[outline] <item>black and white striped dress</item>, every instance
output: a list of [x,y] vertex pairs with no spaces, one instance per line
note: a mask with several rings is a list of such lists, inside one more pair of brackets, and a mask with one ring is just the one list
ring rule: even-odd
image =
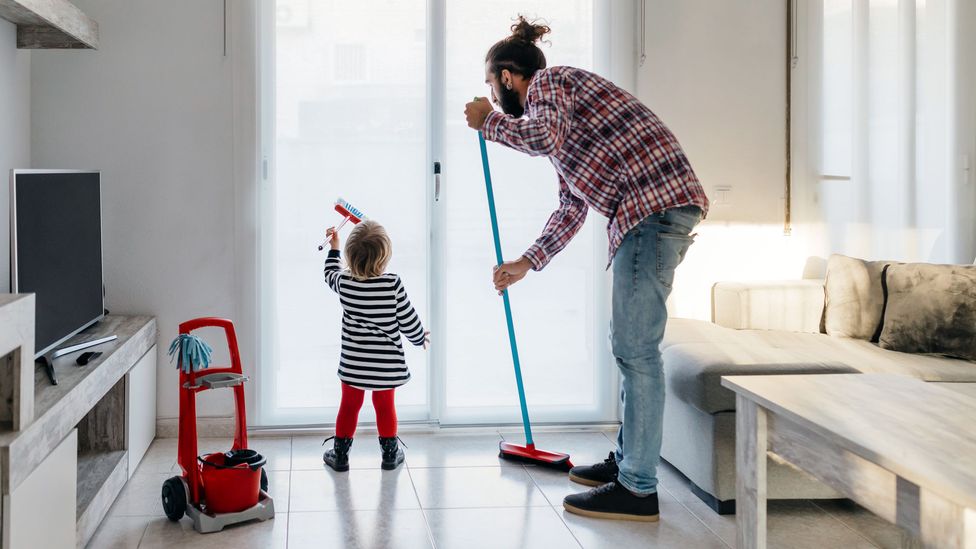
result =
[[392,389],[406,383],[410,378],[401,341],[401,332],[413,345],[422,346],[424,341],[424,328],[407,295],[399,276],[390,273],[364,280],[355,280],[349,272],[342,269],[339,250],[331,250],[325,262],[324,271],[325,281],[339,296],[343,311],[341,352],[338,375],[342,382],[361,389],[372,390]]

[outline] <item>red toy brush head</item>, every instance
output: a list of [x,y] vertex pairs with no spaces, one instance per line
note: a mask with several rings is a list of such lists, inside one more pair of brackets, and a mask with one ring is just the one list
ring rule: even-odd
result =
[[335,210],[345,218],[347,218],[355,224],[360,223],[365,216],[362,212],[347,202],[340,198],[337,201],[335,205]]

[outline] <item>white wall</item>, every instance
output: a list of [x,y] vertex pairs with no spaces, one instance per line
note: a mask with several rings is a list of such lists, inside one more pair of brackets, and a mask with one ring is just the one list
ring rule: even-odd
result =
[[[102,170],[104,264],[108,307],[112,312],[154,314],[159,324],[157,407],[159,418],[178,416],[177,371],[164,354],[180,322],[199,316],[234,316],[235,291],[232,78],[230,57],[223,57],[222,6],[221,1],[175,0],[76,0],[76,4],[99,23],[101,38],[99,51],[37,51],[32,60],[32,162],[38,168],[96,168]],[[224,391],[198,399],[198,415],[229,415],[232,411],[231,398]],[[206,336],[216,349],[219,340]]]
[[9,173],[12,168],[30,168],[30,52],[16,49],[16,26],[4,20],[0,20],[0,293],[9,291],[9,219]]
[[[646,63],[638,69],[638,97],[663,119],[680,141],[713,204],[707,220],[697,229],[698,237],[678,273],[670,305],[671,315],[710,319],[710,287],[718,280],[764,280],[802,277],[807,266],[807,235],[797,226],[790,236],[784,236],[784,196],[786,159],[786,89],[785,72],[786,38],[786,3],[781,0],[745,0],[725,3],[712,0],[648,0],[646,10]],[[731,188],[726,204],[717,200],[716,187]]]
[[956,50],[956,89],[955,98],[959,114],[954,136],[955,146],[954,155],[957,160],[956,187],[958,189],[954,200],[957,209],[956,218],[959,229],[953,252],[957,262],[976,261],[976,55],[971,54],[976,50],[976,35],[972,31],[976,23],[976,2],[962,0],[954,4],[957,11],[953,20],[955,26],[953,35],[957,41]]

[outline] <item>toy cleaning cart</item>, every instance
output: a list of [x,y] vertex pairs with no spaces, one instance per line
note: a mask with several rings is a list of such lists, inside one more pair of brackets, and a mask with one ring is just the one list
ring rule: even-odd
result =
[[[177,521],[185,514],[193,520],[194,529],[201,533],[217,532],[229,525],[256,519],[263,521],[274,517],[273,499],[268,495],[268,480],[263,467],[267,459],[247,447],[244,383],[249,379],[243,374],[234,326],[230,320],[215,318],[199,318],[181,323],[179,336],[170,348],[170,355],[178,354],[180,403],[178,462],[184,474],[166,480],[162,487],[163,509],[170,520]],[[235,393],[236,427],[233,445],[229,452],[198,455],[195,402],[196,394],[202,391],[229,388]],[[224,330],[231,359],[230,367],[209,368],[211,347],[190,332],[207,327],[216,327]]]

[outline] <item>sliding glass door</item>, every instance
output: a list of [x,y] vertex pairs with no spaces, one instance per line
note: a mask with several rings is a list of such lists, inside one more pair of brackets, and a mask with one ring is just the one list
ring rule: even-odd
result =
[[[594,4],[593,0],[504,1],[446,3],[445,110],[443,161],[447,189],[444,231],[445,344],[443,420],[448,422],[517,421],[519,412],[503,306],[490,285],[490,267],[495,263],[477,136],[466,124],[462,109],[473,95],[490,95],[484,83],[484,55],[493,43],[507,34],[514,14],[543,15],[553,30],[542,47],[550,65],[570,65],[592,70],[594,54]],[[608,370],[603,359],[605,323],[598,334],[593,321],[601,318],[597,287],[604,275],[600,262],[606,250],[595,251],[594,241],[605,243],[594,215],[567,249],[541,273],[531,273],[510,291],[526,390],[534,420],[580,420],[597,418]],[[557,176],[548,160],[530,157],[498,145],[488,144],[503,249],[506,259],[516,259],[535,240],[557,204]]]
[[[317,250],[326,228],[342,221],[332,206],[340,196],[386,226],[395,246],[390,271],[399,273],[423,317],[427,319],[428,237],[426,182],[426,1],[402,0],[395,2],[325,2],[306,0],[278,0],[275,4],[274,38],[271,55],[273,82],[273,130],[264,137],[273,140],[272,173],[267,185],[262,223],[264,231],[263,340],[261,424],[315,424],[333,422],[340,395],[336,371],[339,356],[341,309],[336,297],[323,282],[324,253]],[[397,393],[402,419],[427,419],[427,362],[423,352],[409,349],[406,354],[414,379]]]
[[[271,426],[333,423],[341,389],[336,374],[341,313],[338,301],[322,280],[324,253],[316,250],[326,228],[340,220],[331,207],[338,196],[352,203],[387,227],[395,246],[390,271],[400,274],[425,324],[433,331],[433,348],[427,352],[410,348],[406,357],[414,378],[397,393],[400,420],[463,423],[511,422],[518,419],[518,406],[502,306],[489,281],[494,258],[476,134],[464,125],[463,106],[472,96],[489,94],[484,81],[484,54],[494,41],[506,35],[516,13],[542,16],[553,26],[552,46],[544,46],[550,65],[564,64],[593,69],[598,53],[597,11],[610,8],[605,0],[489,1],[475,3],[443,0],[324,2],[305,0],[267,0],[263,10],[264,148],[268,157],[268,175],[261,193],[261,344],[259,425]],[[533,273],[511,291],[532,418],[541,421],[592,421],[613,419],[613,369],[608,365],[606,343],[605,221],[593,216],[575,240],[543,273]],[[536,238],[556,203],[556,175],[548,162],[489,145],[505,256],[514,259]],[[438,196],[432,169],[436,161],[443,170]],[[367,405],[362,421],[372,420]]]

